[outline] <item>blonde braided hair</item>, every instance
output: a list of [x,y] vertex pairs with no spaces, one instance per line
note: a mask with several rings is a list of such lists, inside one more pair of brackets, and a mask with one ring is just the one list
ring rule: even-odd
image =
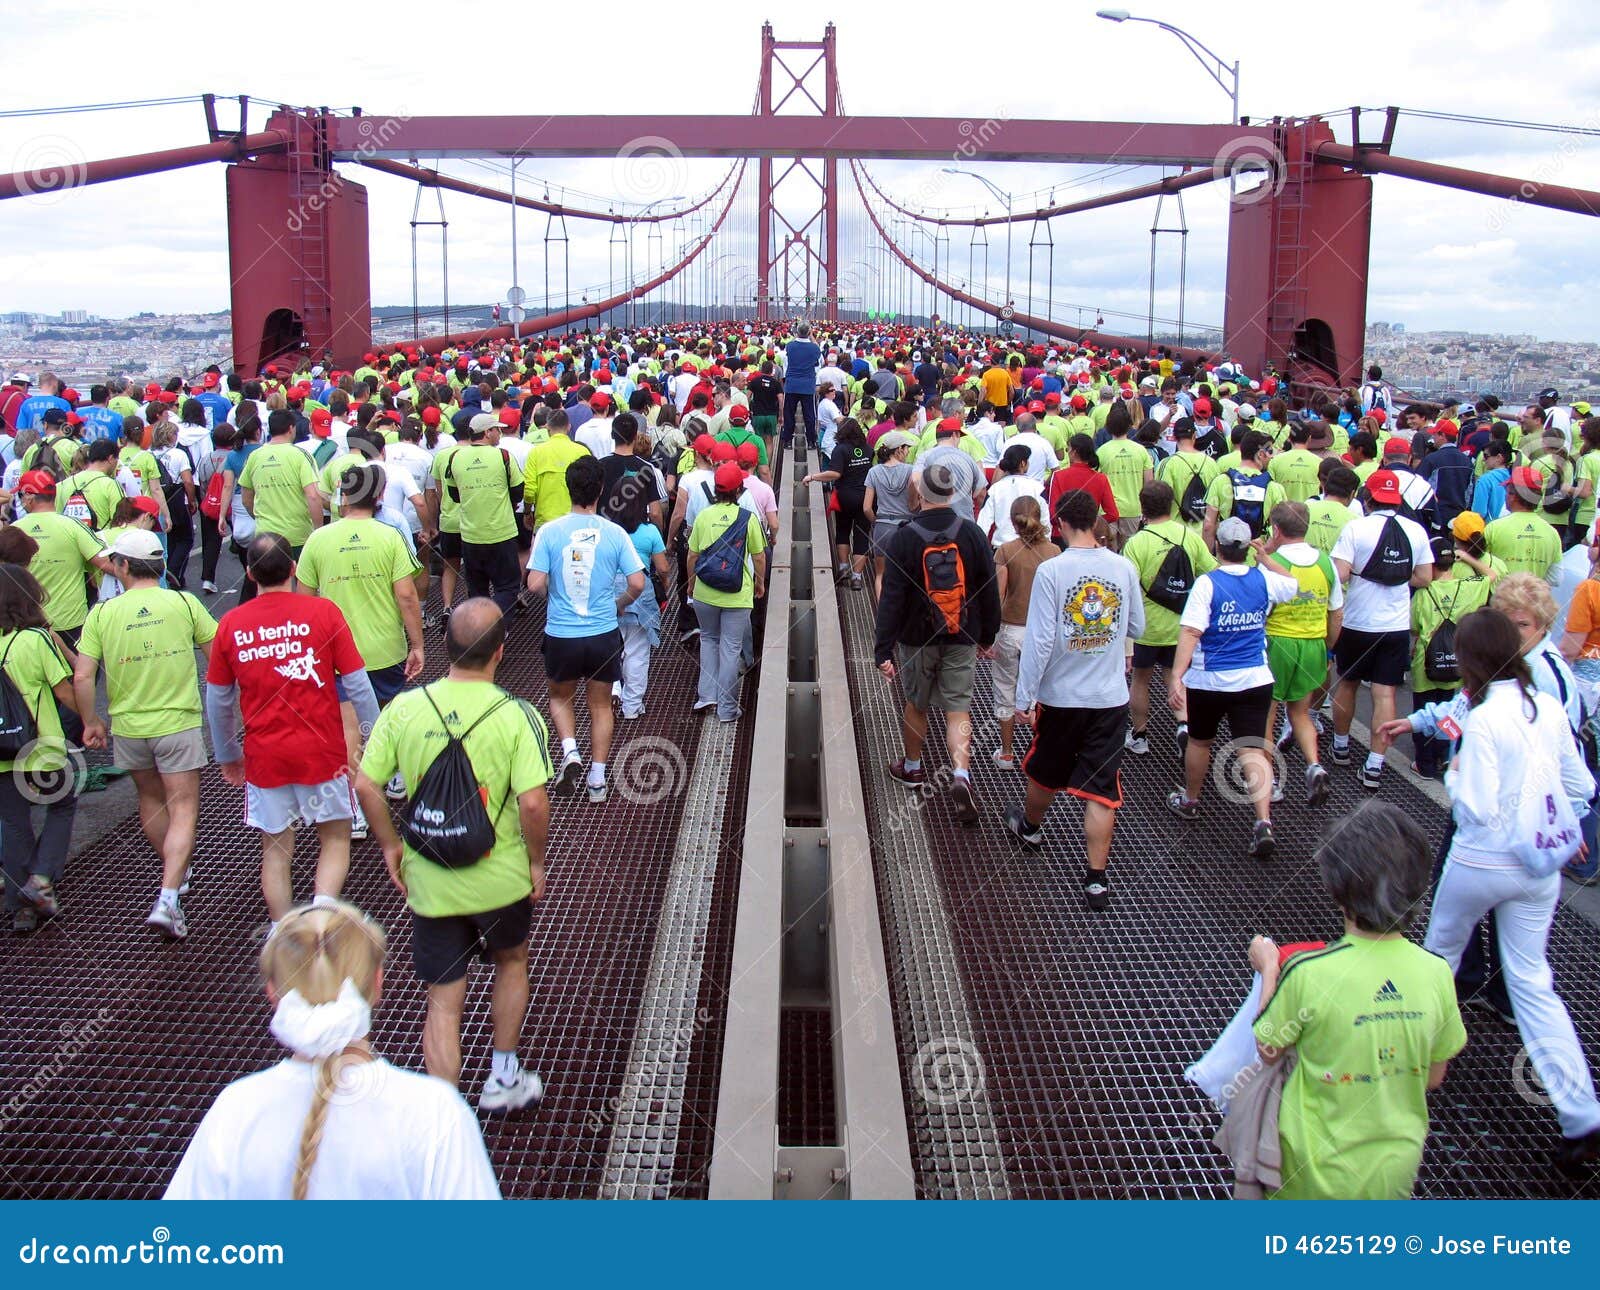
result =
[[[370,1004],[374,1001],[385,951],[384,930],[354,906],[341,901],[297,908],[284,916],[261,952],[261,972],[275,999],[295,990],[312,1006],[337,999],[345,980],[350,980]],[[306,1199],[333,1097],[346,1068],[369,1058],[348,1049],[315,1062],[312,1101],[302,1128],[291,1193],[294,1200]]]

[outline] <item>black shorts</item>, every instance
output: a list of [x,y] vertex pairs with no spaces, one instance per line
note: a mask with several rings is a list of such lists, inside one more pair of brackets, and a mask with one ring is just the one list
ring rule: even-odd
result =
[[1169,670],[1173,667],[1176,645],[1158,645],[1142,644],[1136,642],[1133,647],[1132,660],[1132,667],[1136,669],[1148,669],[1158,667]]
[[524,525],[523,516],[518,515],[517,522],[516,542],[519,552],[527,552],[531,550],[534,534]]
[[1041,788],[1057,791],[1115,808],[1121,806],[1120,767],[1127,727],[1127,704],[1111,708],[1058,708],[1040,705],[1036,730],[1021,769]]
[[530,896],[502,908],[478,914],[428,917],[412,912],[412,951],[415,976],[425,984],[441,985],[460,980],[466,975],[469,961],[475,957],[487,963],[495,953],[526,943],[529,937],[533,904]]
[[1233,740],[1248,739],[1262,741],[1266,738],[1268,717],[1272,698],[1272,684],[1268,683],[1242,691],[1215,691],[1192,688],[1187,689],[1187,721],[1190,739],[1202,742],[1214,740],[1224,716],[1228,720],[1230,735]]
[[1378,685],[1397,686],[1402,685],[1409,661],[1410,641],[1409,631],[1369,632],[1347,629],[1342,630],[1334,645],[1334,659],[1340,681],[1363,681]]
[[459,561],[462,554],[462,547],[461,534],[456,532],[441,531],[437,535],[436,543],[437,549],[442,558],[449,561]]
[[621,680],[620,661],[623,647],[620,629],[599,635],[568,638],[545,635],[542,650],[548,682],[562,682],[585,680],[610,683]]

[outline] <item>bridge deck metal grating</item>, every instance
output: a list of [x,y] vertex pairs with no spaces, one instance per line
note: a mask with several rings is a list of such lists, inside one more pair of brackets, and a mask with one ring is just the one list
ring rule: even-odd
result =
[[[1102,914],[1087,911],[1080,892],[1083,858],[1078,809],[1063,796],[1050,811],[1042,852],[1030,855],[1002,828],[999,812],[1022,796],[1022,777],[989,761],[996,734],[987,664],[981,662],[974,704],[974,781],[984,815],[976,828],[960,827],[941,792],[917,807],[948,913],[972,1023],[976,1057],[959,1076],[980,1087],[998,1133],[1012,1195],[1034,1197],[1223,1197],[1232,1189],[1226,1161],[1210,1142],[1219,1119],[1206,1097],[1181,1077],[1184,1068],[1206,1050],[1244,998],[1250,980],[1244,948],[1258,930],[1284,941],[1334,938],[1342,927],[1310,860],[1319,829],[1361,801],[1353,771],[1333,768],[1335,792],[1328,806],[1314,815],[1293,799],[1303,762],[1289,758],[1289,801],[1274,811],[1279,855],[1267,865],[1247,858],[1249,810],[1209,797],[1198,824],[1184,825],[1167,814],[1162,799],[1179,782],[1171,720],[1156,699],[1149,756],[1124,758],[1124,799],[1112,852],[1112,907]],[[1470,1043],[1431,1102],[1432,1128],[1417,1191],[1426,1198],[1600,1196],[1600,1175],[1577,1188],[1549,1167],[1559,1134],[1552,1110],[1518,1091],[1513,1072],[1523,1045],[1514,1029],[1478,1011],[1465,1013]],[[896,958],[896,888],[876,836],[874,849],[919,1195],[950,1194],[952,1146],[938,1137],[949,1120],[947,1086],[930,1086],[904,1041],[925,1002],[906,988],[922,971]],[[842,596],[858,750],[868,763],[899,756],[898,705],[871,696],[887,686],[871,661],[871,595]],[[1556,920],[1549,949],[1558,985],[1594,1065],[1600,1046],[1600,930],[1565,911]],[[1391,771],[1380,794],[1423,822],[1436,843],[1446,820],[1442,809]],[[911,811],[906,790],[879,775],[863,775],[871,817],[879,828]],[[936,714],[924,763],[933,779],[945,765],[942,721]]]
[[[159,875],[135,818],[70,861],[60,889],[65,914],[27,939],[0,933],[0,1037],[0,1197],[158,1198],[203,1114],[226,1082],[280,1060],[256,970],[257,934],[266,921],[259,889],[259,841],[241,825],[242,798],[211,769],[205,775],[186,943],[166,944],[143,926]],[[522,1057],[542,1073],[548,1089],[541,1107],[510,1117],[480,1116],[493,1166],[507,1197],[586,1197],[596,1193],[609,1142],[613,1107],[626,1066],[687,780],[654,806],[632,806],[618,790],[631,743],[668,743],[691,763],[702,719],[690,713],[697,662],[666,633],[653,659],[646,716],[619,726],[611,758],[612,798],[594,807],[583,797],[553,800],[547,895],[533,917],[530,1011],[523,1032]],[[674,1194],[704,1195],[715,1110],[746,776],[742,769],[728,786],[730,819],[711,915],[701,1000],[708,1016],[688,1055],[684,1140],[675,1169]],[[356,844],[345,894],[389,929],[389,962],[373,1037],[376,1048],[397,1065],[420,1070],[424,990],[411,973],[408,922],[374,841]],[[511,631],[501,683],[548,712],[539,646],[542,606],[518,618]],[[488,969],[475,964],[463,1029],[463,1091],[471,1098],[487,1073],[490,1028]],[[304,835],[295,855],[296,890],[309,897],[315,842]],[[737,761],[747,767],[754,709],[752,686]],[[440,637],[430,633],[430,676],[443,669]],[[587,717],[579,704],[579,744],[587,754]]]

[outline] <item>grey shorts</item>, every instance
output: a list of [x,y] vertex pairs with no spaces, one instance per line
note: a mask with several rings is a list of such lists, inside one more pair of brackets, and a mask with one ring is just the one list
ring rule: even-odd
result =
[[970,710],[976,666],[976,645],[952,643],[900,647],[901,662],[899,672],[906,701],[923,712],[933,707],[946,712],[966,712]]
[[115,766],[128,771],[155,770],[164,775],[201,770],[208,762],[202,730],[199,726],[178,733],[150,738],[115,735],[113,751]]
[[349,776],[342,776],[314,785],[295,784],[264,788],[246,783],[245,825],[269,834],[279,834],[299,824],[313,826],[321,823],[353,819],[355,808],[353,782]]
[[877,520],[872,526],[869,538],[869,551],[873,556],[888,557],[888,545],[901,525],[901,521],[891,521]]

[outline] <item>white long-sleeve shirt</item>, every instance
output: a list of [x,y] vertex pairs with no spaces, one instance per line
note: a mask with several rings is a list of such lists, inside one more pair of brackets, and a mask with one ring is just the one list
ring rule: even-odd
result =
[[1457,829],[1450,853],[1451,862],[1484,868],[1515,869],[1520,867],[1510,852],[1527,795],[1564,792],[1579,818],[1585,813],[1596,786],[1576,747],[1566,713],[1558,699],[1539,691],[1532,694],[1533,717],[1530,721],[1529,701],[1515,681],[1492,682],[1481,704],[1467,712],[1461,724],[1461,742],[1446,779]]
[[1128,703],[1124,642],[1144,633],[1144,602],[1135,566],[1124,557],[1105,549],[1070,548],[1038,566],[1032,589],[1015,699],[1017,712],[1029,710],[1036,701],[1050,707],[1109,708]]

